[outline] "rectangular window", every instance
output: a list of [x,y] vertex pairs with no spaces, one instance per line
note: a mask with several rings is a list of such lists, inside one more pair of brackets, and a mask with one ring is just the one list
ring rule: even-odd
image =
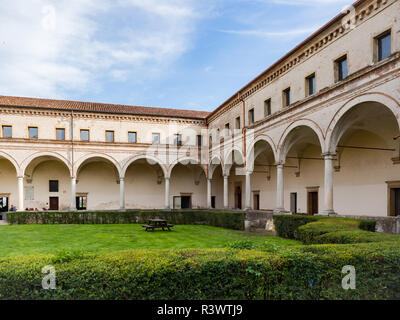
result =
[[387,58],[391,55],[391,33],[390,31],[380,36],[376,39],[377,43],[377,48],[378,52],[377,53],[378,61],[381,61]]
[[178,146],[182,146],[182,135],[180,134],[175,134],[174,137],[174,145]]
[[49,183],[49,192],[59,192],[59,181],[57,180],[50,180]]
[[29,134],[29,138],[32,139],[38,139],[38,128],[36,127],[30,127],[28,128]]
[[202,146],[202,135],[197,135],[197,146],[200,147]]
[[89,130],[87,129],[81,129],[80,131],[81,141],[89,141],[90,139]]
[[128,142],[131,143],[137,143],[137,133],[135,132],[128,132]]
[[237,129],[241,129],[241,121],[240,117],[237,117],[235,121],[235,128]]
[[266,101],[265,99],[264,106],[264,112],[265,116],[270,116],[272,114],[271,105],[271,99],[267,99]]
[[106,131],[106,142],[114,142],[114,131]]
[[160,144],[160,134],[158,133],[153,133],[152,136],[152,143],[157,145]]
[[56,140],[65,140],[65,129],[63,128],[56,128]]
[[313,74],[306,78],[306,95],[309,96],[314,95],[316,91],[315,87],[316,83],[316,81],[315,74]]
[[254,115],[254,108],[250,110],[249,110],[248,114],[249,120],[248,118],[249,125],[254,124],[255,120]]
[[283,91],[283,106],[285,107],[289,107],[291,103],[290,90],[290,88],[288,88]]
[[230,128],[230,124],[228,123],[226,124],[225,125],[225,134],[226,136],[230,136],[231,135]]
[[336,65],[337,75],[336,79],[337,81],[341,81],[348,77],[348,69],[347,56],[344,56],[336,61]]
[[2,137],[5,138],[12,138],[12,126],[2,126]]

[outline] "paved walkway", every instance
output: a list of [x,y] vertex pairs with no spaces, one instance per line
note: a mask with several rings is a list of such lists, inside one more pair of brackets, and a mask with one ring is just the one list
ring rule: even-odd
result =
[[0,220],[0,225],[8,225],[7,221],[3,220]]

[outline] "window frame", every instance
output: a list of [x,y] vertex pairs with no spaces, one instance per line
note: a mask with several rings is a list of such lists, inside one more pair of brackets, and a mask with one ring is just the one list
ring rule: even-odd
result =
[[[28,126],[28,137],[29,139],[38,140],[39,138],[39,130],[37,126]],[[35,138],[31,137],[30,133],[30,129],[36,129],[37,133],[37,137]]]
[[[55,128],[56,138],[57,141],[65,141],[66,139],[66,132],[65,128],[60,127],[56,127],[58,128]],[[64,138],[62,139],[58,139],[58,138],[57,134],[58,130],[63,130],[64,134]]]
[[235,118],[235,129],[240,130],[241,128],[241,117],[239,116]]
[[200,133],[200,135],[197,135],[196,138],[196,146],[198,147],[202,147],[203,143],[203,137]]
[[[161,136],[159,132],[152,132],[152,144],[155,145],[160,145],[161,143]],[[157,135],[158,137],[158,143],[154,143],[154,136]]]
[[[49,193],[58,193],[59,191],[59,180],[49,180]],[[55,189],[57,190],[52,190],[52,182],[55,183],[56,183],[56,187]]]
[[[105,130],[105,141],[108,143],[114,143],[115,141],[115,131],[113,130]],[[109,141],[108,138],[108,133],[112,133],[112,141]]]
[[271,116],[272,114],[272,98],[269,98],[264,101],[264,116],[267,117]]
[[[138,142],[137,136],[137,132],[135,131],[128,131],[128,143],[132,144],[136,144],[138,143],[137,140]],[[130,134],[135,134],[135,142],[131,142],[129,136],[130,138]]]
[[[316,94],[316,75],[317,74],[313,73],[311,74],[305,78],[306,86],[305,84],[306,92],[306,97],[308,97],[312,96]],[[311,87],[310,84],[310,80],[312,80],[313,78],[313,82],[312,86],[313,90],[314,91],[310,92]]]
[[248,115],[248,125],[253,125],[255,122],[255,109],[253,106],[250,110],[249,108]]
[[[335,82],[339,82],[345,80],[349,75],[349,69],[348,58],[348,54],[344,54],[346,55],[343,55],[339,58],[334,61],[335,67]],[[342,61],[346,61],[346,65],[347,73],[345,77],[343,75]]]
[[181,146],[183,145],[182,138],[182,134],[178,133],[175,133],[174,136],[174,145],[177,146]]
[[[80,129],[80,141],[89,142],[90,142],[90,129]],[[83,131],[87,131],[88,133],[88,140],[83,140],[82,137],[82,133]]]
[[[2,130],[1,135],[2,133],[2,138],[7,138],[9,139],[13,137],[13,129],[12,125],[2,125]],[[10,128],[11,130],[11,136],[8,137],[4,136],[4,128]]]
[[291,103],[291,87],[288,87],[282,91],[282,97],[283,107],[286,108],[290,107]]
[[[392,55],[392,30],[390,29],[387,30],[381,33],[374,38],[375,52],[375,62],[379,62],[384,60],[388,58]],[[380,41],[384,38],[385,38],[388,37],[390,42],[389,44],[390,46],[389,51],[390,49],[389,55],[385,57],[381,56],[382,51],[381,53]]]

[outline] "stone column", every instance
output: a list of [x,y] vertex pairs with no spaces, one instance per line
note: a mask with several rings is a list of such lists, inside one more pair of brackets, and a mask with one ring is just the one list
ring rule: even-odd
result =
[[246,210],[250,210],[252,209],[251,206],[251,172],[247,171],[246,172],[246,184],[245,189],[246,187],[245,194],[245,208]]
[[224,202],[224,209],[228,209],[229,207],[228,189],[228,180],[229,176],[224,175],[224,184],[223,188],[224,196],[223,200]]
[[165,209],[168,210],[170,209],[169,197],[170,189],[170,178],[165,178]]
[[18,211],[23,211],[25,210],[24,205],[24,178],[23,176],[19,176],[18,179]]
[[125,210],[125,189],[124,178],[120,177],[120,210]]
[[72,211],[76,211],[77,210],[76,205],[76,179],[75,177],[71,177],[71,206],[70,210]]
[[334,210],[333,201],[333,162],[335,155],[331,154],[323,154],[325,161],[325,179],[324,183],[325,207],[323,211],[322,210],[321,215],[333,215],[335,214]]
[[207,208],[210,209],[211,209],[211,179],[207,179]]
[[278,164],[277,165],[277,182],[276,201],[276,207],[274,211],[274,213],[278,213],[287,212],[284,208],[284,188],[283,173],[284,165],[280,163]]

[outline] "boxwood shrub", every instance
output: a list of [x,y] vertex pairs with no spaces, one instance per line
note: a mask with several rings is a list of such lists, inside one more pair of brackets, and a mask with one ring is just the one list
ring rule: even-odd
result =
[[[253,250],[215,249],[191,250],[127,251],[114,253],[82,256],[73,254],[61,259],[52,255],[44,255],[0,258],[0,299],[110,299],[125,300],[129,299],[142,300],[152,299],[173,300],[218,300],[237,299],[241,300],[258,299],[291,300],[298,299],[400,299],[400,246],[368,244],[330,246],[328,245],[296,247],[274,253],[269,253]],[[343,290],[341,285],[343,276],[342,269],[346,265],[356,265],[357,275],[356,290]],[[47,265],[54,265],[56,272],[56,290],[42,290],[42,268]]]
[[52,212],[48,211],[40,212],[11,212],[7,213],[7,222],[11,224],[121,224],[146,223],[149,219],[158,218],[162,218],[173,224],[192,225],[197,225],[201,224],[238,230],[244,230],[245,213],[237,211],[220,211],[198,210],[175,210],[171,211],[153,210],[134,210],[130,211],[89,211],[67,212]]

